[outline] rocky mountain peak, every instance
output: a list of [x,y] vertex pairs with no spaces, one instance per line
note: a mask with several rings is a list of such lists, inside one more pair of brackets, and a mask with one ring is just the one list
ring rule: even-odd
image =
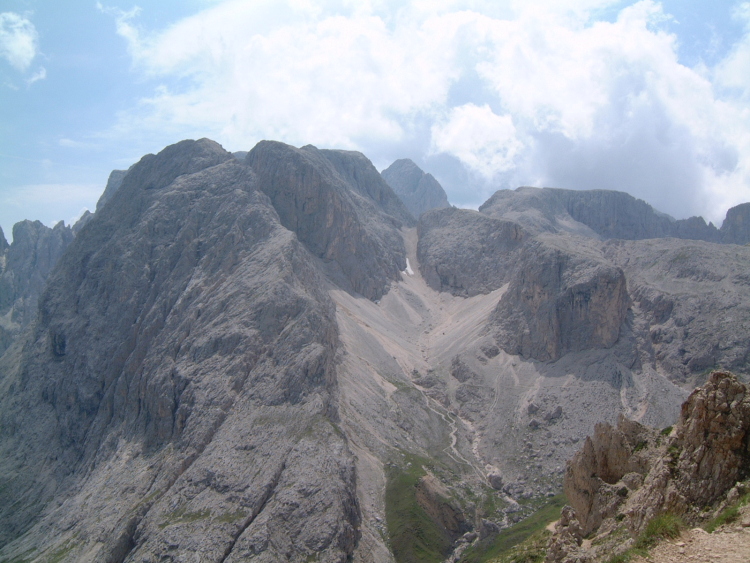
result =
[[3,232],[2,228],[0,226],[0,253],[4,253],[9,248],[9,244],[6,239]]
[[96,210],[97,212],[107,203],[122,184],[124,178],[128,171],[126,170],[113,170],[110,174],[105,188],[96,205]]
[[723,242],[739,244],[747,244],[750,240],[750,203],[744,203],[729,209],[721,228],[721,233]]
[[13,228],[13,242],[7,246],[0,267],[0,356],[6,350],[19,334],[36,316],[38,299],[45,286],[49,275],[68,246],[74,238],[73,230],[61,221],[51,229],[38,221],[25,220],[15,224]]
[[437,180],[430,174],[423,171],[412,161],[408,159],[401,159],[395,161],[380,174],[403,202],[414,217],[418,218],[425,212],[432,209],[446,208],[450,206],[444,190]]
[[414,223],[412,217],[367,159],[359,153],[346,151],[322,151],[310,145],[298,149],[279,142],[261,141],[248,154],[246,160],[258,176],[259,187],[271,200],[284,226],[294,232],[313,254],[329,265],[334,275],[348,283],[350,288],[373,300],[382,296],[391,281],[400,279],[400,272],[406,268],[404,244],[399,229]]
[[721,242],[721,235],[713,224],[708,224],[700,217],[678,220],[657,211],[646,202],[623,192],[604,190],[571,190],[552,188],[540,188],[522,187],[515,190],[499,190],[478,209],[482,212],[496,217],[520,221],[528,229],[534,232],[564,232],[605,239],[639,240],[668,237],[716,242]]
[[[69,560],[84,560],[93,548],[98,561],[149,560],[155,553],[204,561],[240,561],[262,553],[270,562],[288,557],[303,561],[312,554],[331,561],[345,561],[356,545],[359,518],[352,457],[337,427],[335,362],[337,330],[333,306],[314,257],[281,222],[252,169],[211,142],[189,140],[142,159],[127,175],[121,187],[72,243],[40,299],[39,314],[21,346],[0,357],[0,398],[17,398],[3,403],[0,416],[0,548],[27,550],[25,542],[54,553],[67,538],[50,536],[42,530],[51,525],[76,535],[66,545]],[[51,495],[61,495],[62,504],[48,502]],[[37,401],[17,400],[21,395],[38,397]]]

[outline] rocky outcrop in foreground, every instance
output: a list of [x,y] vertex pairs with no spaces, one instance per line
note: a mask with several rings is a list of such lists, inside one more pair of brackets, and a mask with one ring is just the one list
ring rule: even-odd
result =
[[[587,438],[583,447],[568,464],[563,487],[574,512],[568,509],[551,539],[547,562],[552,563],[595,560],[614,547],[605,541],[616,529],[625,527],[633,535],[640,533],[655,516],[671,512],[693,526],[705,520],[707,507],[713,506],[739,481],[750,476],[750,388],[729,372],[714,371],[704,386],[695,389],[682,406],[680,417],[675,427],[660,432],[621,417],[616,429],[604,423],[597,426],[594,436]],[[594,544],[607,545],[606,549],[594,547],[586,551],[580,548],[582,536],[594,533]]]

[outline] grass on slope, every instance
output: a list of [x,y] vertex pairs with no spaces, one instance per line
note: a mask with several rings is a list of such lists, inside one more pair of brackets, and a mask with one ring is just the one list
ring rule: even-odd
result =
[[537,545],[543,538],[546,546],[546,536],[543,532],[545,527],[551,522],[559,519],[561,510],[566,501],[565,497],[561,494],[552,497],[548,503],[543,506],[536,512],[527,518],[502,531],[489,542],[479,542],[466,551],[461,559],[461,563],[481,563],[498,560],[501,556],[508,554],[512,548],[528,540],[534,545],[525,550],[524,560],[530,563],[543,559],[543,555],[538,559],[539,550]]
[[667,539],[673,539],[678,538],[686,525],[680,517],[670,513],[665,513],[655,517],[649,521],[644,530],[634,543],[633,547],[624,552],[609,559],[607,563],[626,563],[636,556],[648,557],[648,550],[662,540]]
[[426,512],[417,502],[416,493],[416,486],[420,478],[426,474],[423,466],[429,461],[407,453],[402,464],[389,466],[386,476],[386,518],[391,548],[397,563],[438,563],[443,561],[451,545],[451,541],[447,534]]

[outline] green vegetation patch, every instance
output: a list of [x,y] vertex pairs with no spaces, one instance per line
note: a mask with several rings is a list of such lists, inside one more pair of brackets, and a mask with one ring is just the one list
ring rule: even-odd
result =
[[211,511],[207,509],[195,512],[187,512],[187,507],[183,506],[174,511],[168,515],[165,521],[159,524],[159,528],[163,529],[168,526],[185,523],[190,523],[211,517]]
[[552,533],[544,529],[534,533],[527,539],[511,549],[506,553],[493,560],[492,563],[542,563],[546,557],[548,540]]
[[643,532],[639,537],[634,546],[637,549],[648,549],[662,539],[673,539],[678,537],[686,526],[684,522],[680,517],[668,512],[651,519]]
[[215,520],[221,523],[233,523],[239,520],[241,520],[247,517],[248,513],[242,510],[239,510],[235,512],[229,512],[219,515]]
[[638,452],[647,448],[648,444],[648,441],[644,440],[639,442],[638,442],[633,451]]
[[648,550],[661,540],[678,538],[686,526],[680,517],[670,513],[665,513],[652,519],[638,538],[632,547],[623,553],[615,555],[606,562],[609,563],[627,563],[637,556],[648,557]]
[[450,549],[451,541],[446,531],[433,520],[417,502],[416,489],[417,483],[426,473],[424,465],[428,464],[428,460],[407,453],[404,460],[401,464],[389,466],[386,473],[386,519],[391,548],[397,563],[438,563],[444,560]]
[[704,528],[707,532],[711,533],[723,525],[733,523],[740,517],[740,509],[741,507],[750,503],[750,491],[744,493],[736,503],[727,507],[718,515],[707,523]]
[[[480,541],[465,552],[461,560],[462,563],[482,563],[496,560],[502,557],[499,561],[503,561],[513,548],[532,538],[536,534],[543,532],[549,523],[559,519],[561,511],[566,501],[564,495],[560,494],[552,498],[536,512],[527,518],[502,531],[496,536],[485,541]],[[530,553],[536,550],[531,548],[528,557],[532,557]],[[537,560],[528,558],[529,563]]]
[[59,563],[65,559],[73,549],[77,546],[76,542],[71,541],[67,541],[61,546],[52,552],[45,560],[46,563]]

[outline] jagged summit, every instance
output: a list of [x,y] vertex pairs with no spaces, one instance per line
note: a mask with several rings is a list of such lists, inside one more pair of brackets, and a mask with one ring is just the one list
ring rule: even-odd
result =
[[0,245],[5,242],[5,249],[0,249],[0,357],[15,340],[23,329],[33,321],[36,316],[38,299],[45,286],[49,275],[74,237],[72,229],[61,221],[51,229],[38,221],[25,220],[15,224],[13,228],[13,242],[8,246],[3,236]]
[[[4,480],[0,495],[0,547],[25,534],[12,548],[19,552],[69,540],[69,558],[84,560],[93,548],[99,560],[141,560],[155,553],[189,554],[204,561],[236,561],[262,552],[273,561],[295,552],[301,560],[314,551],[334,561],[344,560],[356,541],[358,522],[351,454],[336,428],[334,359],[336,335],[333,307],[311,254],[281,222],[252,169],[210,142],[182,142],[136,164],[113,197],[74,240],[40,300],[40,315],[23,348],[0,358],[2,408],[0,412],[0,463]],[[49,539],[49,526],[67,532]],[[49,495],[58,495],[63,504],[48,504]]]
[[399,229],[413,225],[413,218],[366,158],[360,153],[345,151],[322,151],[310,145],[299,149],[279,142],[261,141],[249,152],[245,160],[258,175],[259,187],[270,199],[284,226],[294,232],[313,254],[332,266],[352,289],[371,299],[377,299],[385,293],[390,282],[401,278],[399,273],[406,268],[404,244]]
[[515,190],[499,190],[480,207],[480,211],[495,217],[518,221],[531,231],[565,232],[608,239],[636,240],[671,237],[683,239],[742,244],[750,242],[749,224],[750,206],[746,204],[730,209],[720,230],[711,223],[707,224],[702,217],[677,220],[652,208],[649,204],[626,193],[606,190],[574,190],[522,187]]
[[721,228],[722,237],[722,241],[725,242],[740,244],[746,244],[750,242],[750,203],[743,203],[728,210],[724,221]]
[[715,365],[745,373],[750,365],[750,304],[747,299],[749,247],[667,237],[633,241],[609,237],[632,223],[645,232],[664,218],[628,196],[525,189],[495,196],[480,212],[449,207],[425,211],[417,221],[364,154],[263,141],[245,155],[229,153],[211,140],[180,141],[112,176],[107,199],[75,229],[24,223],[0,253],[0,327],[13,325],[12,342],[0,358],[0,559],[123,563],[189,560],[223,563],[247,560],[379,563],[394,560],[460,561],[561,489],[565,462],[599,421],[613,424],[620,414],[661,428],[676,419],[681,402]]
[[395,160],[387,169],[382,171],[382,176],[406,206],[413,216],[418,218],[425,212],[432,209],[438,209],[451,206],[442,187],[432,175],[423,171],[412,161],[408,159]]
[[[674,427],[661,432],[620,416],[616,428],[606,424],[597,425],[593,436],[586,438],[583,446],[567,464],[564,484],[566,495],[573,509],[566,511],[550,541],[546,563],[565,563],[577,561],[609,561],[613,554],[622,553],[628,546],[620,532],[628,532],[634,536],[643,531],[652,519],[666,513],[679,517],[692,526],[704,524],[714,512],[715,506],[738,482],[750,476],[750,455],[747,448],[750,435],[750,388],[730,372],[714,371],[703,386],[694,390],[681,407],[680,417]],[[589,548],[582,546],[582,536],[590,536]]]

